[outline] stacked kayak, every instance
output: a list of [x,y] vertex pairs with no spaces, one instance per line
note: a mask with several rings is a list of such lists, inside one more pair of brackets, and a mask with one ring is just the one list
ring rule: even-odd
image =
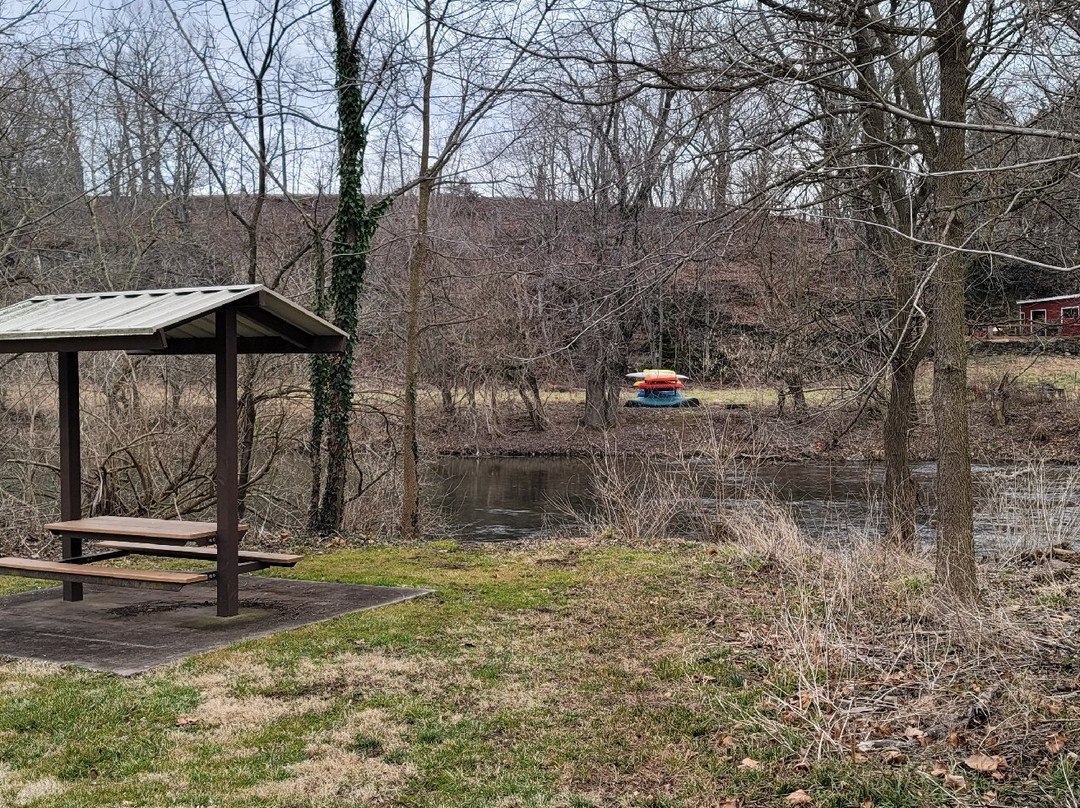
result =
[[626,375],[632,381],[637,392],[637,396],[625,402],[627,407],[695,407],[700,405],[700,401],[696,398],[684,396],[682,392],[687,377],[665,369],[648,369]]

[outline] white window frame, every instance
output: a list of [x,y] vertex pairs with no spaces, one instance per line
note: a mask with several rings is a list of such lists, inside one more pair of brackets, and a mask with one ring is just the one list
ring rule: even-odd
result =
[[1074,320],[1080,319],[1080,306],[1062,307],[1060,317],[1062,321],[1067,319]]

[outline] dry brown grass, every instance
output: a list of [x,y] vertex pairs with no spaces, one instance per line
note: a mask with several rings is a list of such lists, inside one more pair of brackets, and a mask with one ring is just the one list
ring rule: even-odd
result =
[[[828,546],[805,535],[786,508],[764,502],[752,510],[726,507],[723,481],[734,476],[731,453],[704,451],[691,464],[644,467],[645,490],[659,492],[667,507],[658,509],[638,490],[617,478],[622,467],[608,465],[602,494],[610,498],[594,516],[593,531],[635,544],[651,540],[680,523],[721,540],[712,552],[732,577],[720,600],[705,598],[705,610],[727,627],[718,633],[743,655],[767,659],[779,674],[765,677],[759,684],[770,695],[754,709],[727,698],[724,708],[739,716],[731,732],[751,726],[778,749],[792,742],[793,730],[801,739],[793,761],[857,760],[870,756],[886,761],[935,761],[974,751],[1003,757],[1009,764],[1033,773],[1046,762],[1048,738],[1061,729],[1062,702],[1080,695],[1080,687],[1067,666],[1080,652],[1077,631],[1076,587],[1068,570],[1027,563],[1076,534],[1077,516],[1071,507],[1079,478],[1047,473],[1038,465],[1009,473],[1010,479],[990,482],[991,509],[1006,537],[994,559],[980,565],[981,595],[978,604],[956,604],[935,588],[933,557],[922,551],[902,552],[883,543],[873,530],[853,531],[844,547]],[[710,640],[668,638],[702,650]]]
[[[414,767],[408,763],[389,763],[385,754],[400,751],[404,745],[402,736],[406,728],[394,721],[389,713],[376,709],[366,709],[351,714],[336,728],[310,736],[306,749],[306,759],[288,766],[290,777],[280,781],[262,783],[251,790],[252,794],[276,804],[285,803],[300,806],[313,806],[350,801],[363,805],[386,802],[404,780],[414,773]],[[378,745],[379,755],[372,756],[354,750],[358,739],[369,745]]]
[[[1047,609],[1038,602],[1043,588],[1032,588],[1031,571],[1001,564],[981,566],[981,602],[965,606],[945,599],[932,585],[932,559],[863,540],[841,549],[830,549],[807,540],[781,509],[761,520],[742,518],[731,530],[740,544],[731,550],[733,560],[750,561],[775,585],[776,603],[761,627],[777,661],[795,677],[775,694],[781,725],[796,723],[813,730],[814,743],[804,751],[815,758],[894,749],[914,758],[930,747],[940,755],[941,743],[1000,754],[1020,765],[1031,765],[1043,756],[1046,739],[1057,725],[1053,718],[1054,697],[1070,679],[1057,662],[1077,650],[1071,631],[1061,631],[1077,616]],[[1061,591],[1063,584],[1049,584],[1047,591]]]

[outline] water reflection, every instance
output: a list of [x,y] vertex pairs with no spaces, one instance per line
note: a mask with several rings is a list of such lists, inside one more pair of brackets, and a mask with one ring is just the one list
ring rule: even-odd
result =
[[570,523],[574,511],[587,511],[591,502],[589,482],[591,476],[588,462],[579,458],[525,457],[472,458],[447,457],[440,459],[429,480],[428,490],[433,502],[449,517],[452,527],[466,529],[466,536],[479,540],[502,540],[528,537]]
[[[585,459],[560,457],[448,458],[439,459],[428,481],[428,493],[464,538],[485,541],[532,537],[571,523],[570,511],[587,512],[591,502],[591,464]],[[766,498],[786,503],[798,524],[810,534],[828,541],[844,541],[855,532],[876,533],[882,526],[881,494],[885,470],[879,463],[775,463],[726,469],[715,487],[724,489],[725,506],[754,509]],[[1075,467],[1003,467],[973,466],[976,494],[976,540],[983,548],[1034,540],[1072,540],[1080,527],[1080,480]],[[918,529],[921,540],[931,541],[935,506],[932,489],[934,463],[913,466],[918,492]],[[672,474],[686,474],[685,465],[672,466]],[[707,508],[711,503],[711,492],[705,492],[701,501]]]

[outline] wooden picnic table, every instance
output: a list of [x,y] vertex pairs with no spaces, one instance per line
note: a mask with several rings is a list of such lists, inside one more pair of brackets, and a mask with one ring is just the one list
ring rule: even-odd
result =
[[[118,538],[164,544],[184,544],[207,545],[213,543],[217,536],[217,523],[130,517],[98,516],[57,522],[45,525],[46,529],[58,536],[93,540],[111,538]],[[237,527],[241,538],[250,528],[242,524]]]
[[[94,562],[135,555],[181,558],[204,561],[218,561],[217,546],[210,546],[217,538],[217,523],[108,516],[102,516],[49,523],[45,528],[62,540],[93,541],[99,551],[66,558],[62,561],[0,557],[0,574],[14,575],[59,580],[69,583],[92,583],[176,590],[189,584],[206,582],[217,577],[217,569],[187,572],[166,570],[123,569],[95,566]],[[238,572],[251,572],[271,566],[291,567],[302,560],[302,556],[292,554],[238,551]],[[239,539],[248,529],[248,525],[239,525]]]

